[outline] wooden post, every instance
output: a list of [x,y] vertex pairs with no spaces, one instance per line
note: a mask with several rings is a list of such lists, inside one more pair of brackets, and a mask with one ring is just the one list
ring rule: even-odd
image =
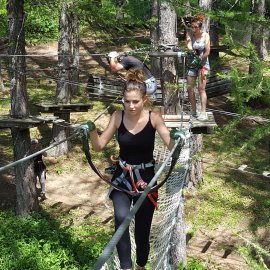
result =
[[[33,211],[38,210],[38,201],[35,182],[34,179],[34,169],[32,160],[28,160],[27,162],[21,163],[15,167],[17,200],[16,211],[18,215],[27,216]],[[25,56],[14,56],[9,58],[9,67],[10,65],[9,73],[11,84],[11,108],[10,115],[14,118],[24,118],[28,117],[26,84],[25,67]],[[25,55],[25,45],[24,28],[25,16],[23,8],[24,4],[24,0],[10,0],[7,5],[9,29],[9,55]],[[18,160],[28,155],[30,147],[30,133],[29,129],[12,128],[12,134],[13,144],[14,160]]]

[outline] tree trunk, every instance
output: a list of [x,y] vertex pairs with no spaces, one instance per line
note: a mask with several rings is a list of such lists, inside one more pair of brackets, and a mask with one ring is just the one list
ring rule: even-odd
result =
[[[212,0],[199,0],[199,6],[203,9],[207,10],[211,10],[212,6]],[[210,18],[207,16],[206,15],[204,22],[203,21],[202,31],[209,32],[210,26]]]
[[189,16],[188,17],[192,16],[191,9],[190,1],[188,0],[184,0],[183,3],[185,10],[185,16]]
[[[191,157],[193,157],[189,174],[188,184],[188,188],[195,188],[199,185],[203,178],[203,168],[201,159],[198,157],[199,156],[201,151],[202,151],[203,141],[203,135],[201,134],[193,134],[192,137],[191,153]],[[197,158],[196,155],[198,155]]]
[[3,92],[5,88],[4,89],[3,77],[2,79],[1,65],[1,59],[0,62],[0,92]]
[[[56,96],[56,104],[69,104],[71,100],[70,74],[70,70],[71,56],[72,53],[71,48],[71,40],[69,35],[71,32],[71,21],[69,18],[68,7],[68,3],[62,3],[60,15],[59,24],[60,35],[58,45],[58,54],[59,52],[58,61],[59,75],[59,79],[57,83]],[[69,113],[57,114],[61,120],[60,119],[61,124],[57,123],[53,123],[53,130],[52,130],[54,142],[58,142],[67,138],[68,136],[68,130],[66,126],[62,120],[69,120]],[[55,149],[48,151],[48,155],[53,156],[58,156],[65,155],[68,151],[68,143],[63,143],[53,148]]]
[[[16,188],[17,199],[16,210],[17,214],[24,216],[28,215],[33,211],[38,210],[38,203],[33,166],[33,161],[27,161],[17,165],[15,168]],[[12,118],[24,118],[28,117],[26,84],[25,69],[25,57],[17,56],[9,57],[9,67],[10,65],[9,73],[11,84],[11,109],[10,113]],[[25,19],[23,7],[25,1],[21,0],[9,0],[7,7],[9,23],[9,48],[8,50],[10,55],[25,55],[25,48],[24,25]],[[28,155],[31,141],[30,138],[30,133],[29,129],[22,129],[14,128],[12,130],[12,134],[14,158],[15,161]]]
[[[151,16],[155,21],[151,23],[150,30],[150,34],[151,44],[155,46],[157,46],[159,41],[158,27],[159,27],[158,23],[159,13],[159,9],[158,0],[153,0],[152,3],[151,12]],[[160,62],[158,58],[156,57],[152,57],[151,60],[151,71],[154,77],[158,79],[160,78]]]
[[186,243],[186,229],[184,215],[184,200],[183,195],[180,200],[179,207],[178,211],[175,225],[173,229],[174,232],[171,241],[171,245],[172,247],[170,251],[171,253],[170,255],[172,259],[172,263],[175,268],[172,269],[178,269],[177,267],[180,262],[183,266],[187,264]]
[[[63,140],[64,140],[71,135],[70,132],[70,126],[68,123],[68,121],[64,120],[65,116],[64,114],[61,114],[60,119],[56,120],[53,125],[52,134],[53,139],[54,137],[54,142],[59,142]],[[48,156],[58,157],[59,156],[65,155],[67,154],[70,147],[70,143],[67,141],[66,141],[62,143],[55,147],[54,147],[47,151]],[[54,115],[58,116],[57,114]]]
[[[215,47],[218,47],[219,45],[219,37],[218,26],[218,22],[212,21],[211,20],[210,26],[210,30],[209,34],[210,34],[211,45]],[[217,50],[213,51],[210,51],[209,59],[210,65],[212,69],[216,69],[217,66],[219,66],[220,60],[219,55],[219,51]],[[212,7],[213,10],[217,11],[218,9],[218,5],[216,1],[214,1]]]
[[[176,67],[176,62],[174,57],[160,57],[161,83],[163,93],[164,107],[164,114],[179,114],[180,112],[179,96],[178,81]],[[176,30],[177,22],[176,12],[168,2],[158,1],[159,5],[158,12],[158,20],[159,24],[158,31],[158,40],[157,44],[172,45],[178,45],[178,40],[176,37],[177,28]],[[186,245],[185,240],[186,238],[184,222],[184,217],[183,204],[181,204],[178,214],[177,218],[179,222],[176,223],[173,229],[172,236],[173,241],[171,248],[171,255],[172,263],[175,270],[179,264],[179,263],[186,264]]]
[[257,19],[255,23],[253,23],[253,29],[251,37],[251,43],[254,44],[255,48],[255,52],[251,54],[250,59],[249,73],[251,74],[255,72],[257,59],[264,60],[267,56],[267,52],[265,42],[265,31],[263,25],[261,25],[259,21],[260,19],[261,18],[265,16],[265,12],[266,8],[265,4],[265,0],[260,0],[258,1],[254,1],[253,3],[252,10],[252,14],[258,17],[258,21]]
[[58,54],[59,52],[58,60],[58,64],[59,74],[58,72],[59,79],[57,83],[56,96],[56,104],[66,104],[70,103],[71,98],[70,83],[69,85],[70,75],[70,61],[71,49],[71,45],[69,37],[70,29],[70,25],[68,17],[68,7],[67,3],[63,3],[61,7],[60,17],[59,24],[59,29],[60,35],[58,45]]
[[116,0],[115,2],[117,11],[116,15],[116,19],[119,20],[123,20],[124,18],[123,5],[124,7],[125,1],[126,0]]
[[[177,86],[176,65],[174,57],[162,57],[160,61],[161,77],[161,85],[163,93],[164,106],[164,110],[165,114],[180,114],[179,94],[179,90]],[[172,7],[169,3],[161,1],[159,9],[159,44],[172,45],[177,45],[178,41],[176,37],[176,14]]]
[[[74,82],[71,86],[71,90],[72,96],[78,95],[79,91],[79,54],[80,38],[80,34],[79,30],[80,22],[79,17],[77,14],[71,13],[70,16],[70,20],[71,28],[70,26],[71,31],[70,36],[72,40],[71,39],[72,55],[72,66],[70,77],[72,82]],[[73,84],[76,82],[78,84]]]

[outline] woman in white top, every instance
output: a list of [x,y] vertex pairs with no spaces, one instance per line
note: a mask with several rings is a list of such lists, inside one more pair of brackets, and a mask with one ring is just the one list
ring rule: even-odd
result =
[[201,111],[197,119],[203,121],[207,120],[206,106],[207,102],[207,97],[205,89],[207,80],[207,76],[209,72],[210,68],[208,57],[210,53],[210,37],[208,33],[202,32],[202,28],[204,17],[202,16],[197,16],[192,19],[191,26],[191,31],[187,33],[186,38],[186,43],[188,50],[193,51],[201,60],[199,64],[196,68],[189,68],[187,74],[187,87],[189,100],[191,104],[192,110],[192,115],[197,117],[196,106],[196,101],[194,89],[198,77],[198,89],[200,97],[201,105]]

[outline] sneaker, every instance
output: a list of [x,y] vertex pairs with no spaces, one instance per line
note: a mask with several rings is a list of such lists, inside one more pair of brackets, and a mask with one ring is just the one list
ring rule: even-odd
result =
[[45,196],[45,192],[41,192],[40,195],[40,200],[42,201],[47,199],[46,194]]
[[207,121],[208,120],[208,116],[206,112],[201,112],[197,118],[199,121]]
[[191,117],[196,118],[198,117],[198,115],[196,111],[191,111]]

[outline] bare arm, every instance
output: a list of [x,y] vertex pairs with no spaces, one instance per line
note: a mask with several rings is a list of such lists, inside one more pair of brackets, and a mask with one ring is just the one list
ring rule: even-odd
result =
[[111,72],[114,73],[118,72],[119,71],[124,68],[122,64],[118,62],[116,58],[110,58],[110,64]]
[[186,45],[189,51],[190,49],[192,51],[193,50],[192,41],[191,37],[190,32],[187,32],[186,37]]
[[166,126],[163,118],[160,113],[154,112],[151,113],[152,117],[153,125],[168,148],[170,150],[173,148],[174,144],[174,140],[170,138],[170,132]]
[[116,133],[117,127],[118,127],[117,122],[119,118],[120,111],[117,111],[112,114],[112,115],[109,123],[107,127],[101,135],[98,135],[97,131],[96,129],[90,133],[90,138],[92,146],[95,152],[96,151],[101,151],[108,143],[114,135]]
[[205,59],[209,56],[210,52],[210,37],[208,33],[205,33],[205,48],[204,55],[203,53],[202,59]]

